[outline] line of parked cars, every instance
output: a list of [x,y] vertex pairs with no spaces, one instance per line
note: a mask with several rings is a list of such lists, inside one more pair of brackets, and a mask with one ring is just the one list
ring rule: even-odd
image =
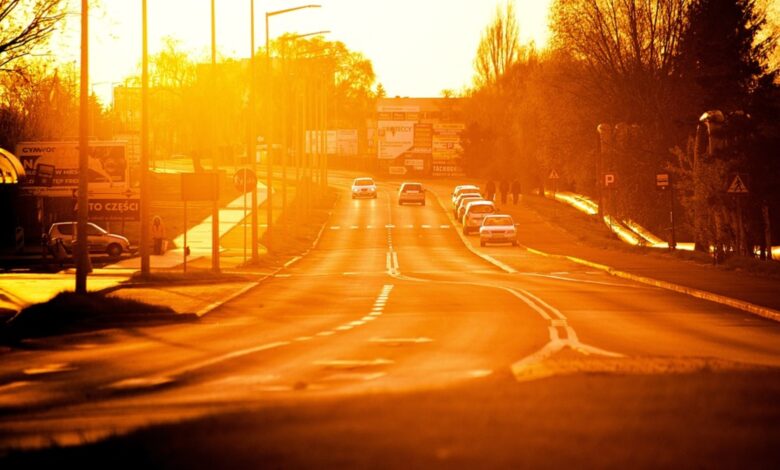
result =
[[518,246],[516,225],[509,214],[499,214],[494,202],[484,199],[478,186],[472,185],[459,185],[454,188],[451,197],[454,218],[462,224],[462,229],[464,236],[473,233],[479,233],[481,246],[485,246],[489,243],[508,243],[514,246]]

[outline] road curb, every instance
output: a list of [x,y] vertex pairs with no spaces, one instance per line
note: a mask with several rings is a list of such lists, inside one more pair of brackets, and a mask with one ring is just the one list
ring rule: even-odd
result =
[[609,266],[597,263],[573,256],[547,253],[539,250],[524,246],[529,252],[539,255],[566,260],[606,272],[611,275],[617,277],[664,289],[735,308],[773,321],[780,322],[780,311],[718,294],[665,281],[659,280],[622,271]]
[[446,209],[438,194],[434,191],[428,191],[433,194],[437,202],[444,211],[450,221],[452,227],[466,247],[468,249],[474,254],[504,271],[511,274],[517,272],[515,269],[500,261],[488,255],[479,252],[474,248],[466,237],[461,231],[457,229],[457,223],[449,210]]
[[239,297],[268,279],[275,276],[276,274],[292,265],[309,254],[318,244],[333,213],[333,208],[340,198],[337,197],[334,201],[329,212],[320,229],[317,236],[308,249],[300,255],[294,256],[280,267],[225,298],[208,305],[195,313],[200,317],[207,314],[213,310]]

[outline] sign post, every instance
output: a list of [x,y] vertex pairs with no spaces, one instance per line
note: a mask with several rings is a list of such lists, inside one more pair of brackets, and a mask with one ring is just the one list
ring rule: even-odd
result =
[[676,238],[674,212],[674,193],[671,176],[669,173],[658,173],[656,176],[656,188],[661,191],[669,191],[669,206],[670,228],[670,233],[669,250],[676,250]]
[[[551,182],[553,187],[553,201],[557,201],[557,191],[558,181],[560,177],[558,173],[554,168],[549,172],[548,178]],[[557,218],[558,213],[557,208],[557,203],[554,207],[554,218],[558,219]]]
[[256,188],[257,184],[257,179],[256,175],[252,170],[245,168],[241,168],[234,173],[233,181],[235,186],[238,191],[242,192],[243,196],[243,208],[244,210],[242,222],[243,228],[243,246],[244,264],[247,260],[247,232],[246,228],[247,216],[247,193],[249,188]]
[[[613,210],[615,207],[615,200],[613,190],[617,190],[617,176],[615,172],[608,172],[603,174],[602,183],[603,181],[603,188],[609,192],[609,200],[611,200],[613,204]],[[611,214],[609,218],[610,226],[610,230],[613,230],[613,220],[614,218]],[[605,210],[601,213],[609,215],[608,211]]]
[[747,175],[739,173],[732,173],[729,178],[728,193],[736,197],[738,229],[737,252],[741,255],[745,255],[745,235],[743,217],[742,200],[742,196],[746,195],[750,192],[747,183],[748,179]]

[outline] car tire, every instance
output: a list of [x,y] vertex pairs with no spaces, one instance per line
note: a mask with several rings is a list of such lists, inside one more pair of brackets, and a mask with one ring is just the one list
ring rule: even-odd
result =
[[106,252],[108,256],[114,258],[119,257],[122,253],[122,248],[119,244],[113,243],[108,245]]

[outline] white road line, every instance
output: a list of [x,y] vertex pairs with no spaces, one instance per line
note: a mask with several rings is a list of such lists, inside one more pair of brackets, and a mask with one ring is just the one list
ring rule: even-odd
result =
[[364,228],[368,229],[372,229],[375,227],[372,225],[368,225]]
[[359,226],[355,225],[352,225],[350,228],[350,229],[355,230],[359,229]]
[[294,339],[296,340],[294,341],[301,342],[308,341],[313,339],[313,337],[311,336],[302,336]]
[[336,328],[335,329],[339,331],[346,331],[351,329],[355,327],[354,326],[347,324],[349,325],[342,325]]
[[385,228],[390,229],[392,229],[396,227],[395,225],[391,224],[387,224],[386,226],[385,224]]
[[317,332],[316,336],[324,337],[333,335],[335,333],[332,331],[323,331],[318,333]]
[[338,230],[342,227],[338,226],[331,226],[330,229],[333,230]]
[[426,229],[430,229],[431,227],[431,226],[427,224],[423,224],[422,226],[421,224],[421,228]]
[[439,226],[439,228],[444,229],[448,229],[452,226],[445,224],[443,224]]
[[296,256],[284,264],[284,267],[287,268],[301,259],[301,256]]
[[290,274],[277,274],[273,277],[278,278],[289,278],[293,276]]
[[416,226],[412,225],[405,225],[404,228],[411,229],[412,229]]

